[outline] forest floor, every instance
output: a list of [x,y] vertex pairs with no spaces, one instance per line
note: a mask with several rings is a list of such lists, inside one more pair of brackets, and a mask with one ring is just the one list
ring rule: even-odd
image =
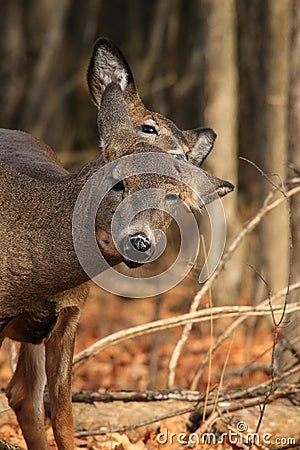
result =
[[[167,387],[167,377],[169,360],[175,345],[181,334],[182,326],[154,334],[150,334],[107,348],[88,361],[75,371],[73,377],[73,391],[88,390],[130,390],[163,389]],[[249,319],[246,326],[240,326],[219,348],[212,356],[211,367],[204,371],[197,389],[205,392],[209,381],[210,390],[220,388],[229,390],[256,385],[269,379],[268,367],[270,367],[273,336],[271,325],[260,319]],[[122,329],[151,321],[158,318],[158,304],[156,299],[141,300],[137,299],[121,299],[102,291],[96,287],[92,287],[89,298],[83,310],[77,334],[75,353],[84,349],[100,338]],[[76,449],[85,448],[89,449],[152,450],[159,448],[170,449],[183,448],[179,441],[164,443],[158,437],[158,432],[181,433],[185,433],[188,414],[167,419],[143,430],[133,438],[128,434],[115,432],[102,436],[76,437]],[[221,320],[215,321],[212,334],[209,322],[195,325],[180,357],[176,373],[176,386],[183,389],[189,389],[199,363],[219,334],[228,326],[228,322]],[[159,311],[159,318],[166,318],[187,312],[192,294],[189,287],[176,289],[163,295]],[[2,421],[0,413],[0,438],[26,449],[21,432],[15,421]],[[5,389],[11,374],[5,349],[0,352],[0,388]],[[219,445],[203,444],[196,448],[221,450],[237,448],[225,442]],[[46,427],[51,449],[56,449],[50,425],[48,421]],[[131,412],[122,424],[122,417],[117,423],[121,426],[133,422]],[[240,303],[245,305],[249,304],[249,299],[243,298]],[[99,429],[104,423],[95,423],[93,429]],[[157,415],[152,401],[153,416]],[[207,306],[204,299],[202,307]],[[243,370],[251,366],[251,370]]]

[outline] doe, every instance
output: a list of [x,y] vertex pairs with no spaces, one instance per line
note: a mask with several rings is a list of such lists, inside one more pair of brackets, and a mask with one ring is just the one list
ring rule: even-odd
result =
[[[88,82],[92,98],[98,109],[98,125],[100,136],[100,151],[98,157],[73,174],[65,170],[50,147],[41,141],[22,131],[0,129],[0,345],[5,337],[21,342],[16,368],[6,391],[9,403],[15,412],[29,450],[47,450],[48,446],[44,428],[43,391],[47,382],[50,401],[51,417],[55,439],[59,450],[74,450],[74,437],[71,398],[71,371],[75,334],[79,316],[88,292],[89,278],[79,262],[72,239],[72,219],[77,198],[88,180],[100,169],[114,160],[117,175],[110,173],[117,182],[110,190],[97,211],[95,226],[95,233],[98,246],[110,266],[124,262],[131,268],[148,261],[156,245],[155,228],[166,229],[170,222],[166,215],[153,211],[139,213],[120,236],[120,242],[115,244],[111,231],[112,218],[116,209],[125,198],[142,189],[159,188],[181,196],[190,207],[211,201],[216,193],[222,197],[233,189],[232,184],[205,173],[200,166],[213,147],[216,134],[209,128],[181,131],[166,117],[146,109],[139,96],[129,65],[120,51],[111,41],[101,38],[95,44],[88,71]],[[150,152],[171,156],[170,168],[171,178],[155,175],[157,166],[145,167],[146,176],[122,177],[122,164],[118,162],[123,156]],[[188,178],[199,198],[188,192],[184,184],[177,181],[180,175]],[[140,262],[136,262],[136,253],[141,255]],[[199,177],[195,178],[195,166]]]

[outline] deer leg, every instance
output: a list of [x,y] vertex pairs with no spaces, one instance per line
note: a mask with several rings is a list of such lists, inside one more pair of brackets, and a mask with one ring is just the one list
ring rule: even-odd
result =
[[67,308],[61,312],[57,323],[46,344],[46,369],[50,403],[51,417],[54,435],[59,450],[74,450],[74,433],[71,396],[71,369],[74,347],[75,335],[80,313],[79,308]]
[[15,412],[29,450],[49,450],[45,433],[44,426],[43,394],[46,380],[45,369],[45,352],[44,345],[35,345],[27,343],[22,343],[15,372],[6,390],[6,394],[9,400],[9,404]]

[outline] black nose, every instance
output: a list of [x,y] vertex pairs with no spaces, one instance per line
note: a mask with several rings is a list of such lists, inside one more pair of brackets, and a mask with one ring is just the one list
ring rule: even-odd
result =
[[147,236],[142,232],[127,236],[124,238],[121,245],[122,247],[122,254],[124,258],[124,262],[130,267],[137,267],[149,261],[154,252],[155,246],[150,244],[151,243]]
[[144,233],[137,233],[129,237],[129,241],[133,248],[140,252],[145,252],[149,250],[151,246],[151,244],[149,240]]

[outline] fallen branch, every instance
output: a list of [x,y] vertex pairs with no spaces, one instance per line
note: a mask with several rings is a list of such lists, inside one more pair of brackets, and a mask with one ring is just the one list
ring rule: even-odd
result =
[[[276,192],[274,191],[267,196],[262,207],[252,219],[245,223],[241,230],[237,235],[221,259],[220,262],[215,271],[195,296],[190,307],[190,313],[197,311],[199,307],[201,299],[206,295],[216,279],[222,271],[229,260],[240,244],[242,240],[252,232],[258,225],[266,214],[296,194],[300,193],[300,187],[298,186],[285,193],[285,195],[270,203]],[[181,336],[176,345],[170,358],[168,380],[167,384],[169,388],[174,387],[176,369],[180,355],[191,331],[192,327],[192,323],[190,323],[185,325]]]
[[[242,315],[246,317],[257,316],[264,316],[270,314],[270,307],[264,303],[257,306],[226,306],[209,308],[191,313],[184,314],[177,317],[173,317],[144,324],[114,333],[99,340],[75,356],[73,360],[73,365],[77,367],[82,364],[91,357],[108,347],[139,336],[180,326],[190,324],[211,320],[211,316],[215,320],[224,317],[234,317]],[[288,305],[286,312],[292,312],[300,310],[300,303],[295,302]],[[285,288],[272,297],[272,303],[285,294]],[[300,288],[300,283],[296,283],[290,286],[290,291],[295,290]],[[282,310],[280,304],[272,307],[274,312]]]
[[[113,399],[113,400],[140,401],[167,400],[174,399],[182,401],[190,401],[197,404],[197,406],[193,405],[149,418],[135,423],[109,429],[105,428],[89,431],[80,431],[76,433],[76,437],[83,437],[101,435],[117,432],[124,432],[180,415],[193,412],[196,418],[202,419],[202,414],[205,402],[207,415],[211,414],[216,408],[216,395],[218,399],[217,404],[218,415],[223,413],[234,412],[246,408],[257,406],[270,390],[270,382],[246,389],[231,391],[223,391],[217,392],[211,391],[207,397],[205,392],[182,390],[142,391],[140,392],[135,391],[129,392],[124,391],[105,393],[73,393],[73,399],[77,397],[77,400],[82,401],[86,398],[88,402],[95,401],[101,401],[104,394],[105,401]],[[273,392],[268,397],[268,403],[281,398],[287,398],[300,392],[300,385],[279,383],[283,378],[288,376],[293,372],[300,370],[300,365],[295,368],[287,372],[276,378],[277,383]],[[200,425],[193,421],[193,425],[197,427]]]
[[[228,326],[217,338],[215,342],[209,350],[205,354],[196,370],[194,377],[190,386],[190,390],[195,390],[198,384],[203,371],[210,357],[210,354],[215,352],[226,339],[228,339],[235,329],[239,326],[247,319],[247,315],[243,315],[239,317]],[[271,298],[271,302],[273,303],[277,301],[281,298],[286,296],[287,291],[287,287],[274,294]],[[289,288],[289,293],[296,289],[300,289],[300,283],[293,284]],[[263,306],[269,304],[270,300],[269,298],[266,299],[257,306]]]
[[0,450],[20,450],[22,449],[18,446],[15,446],[6,442],[1,439],[0,440]]
[[95,436],[114,433],[123,433],[129,431],[157,422],[188,413],[191,413],[196,408],[193,406],[177,410],[161,415],[156,416],[152,418],[148,419],[132,424],[114,428],[108,429],[105,428],[97,430],[75,432],[75,437],[82,437]]
[[205,394],[201,392],[182,389],[173,389],[151,390],[147,389],[142,391],[143,390],[130,391],[126,390],[114,391],[99,391],[95,392],[91,391],[72,392],[72,402],[77,403],[83,403],[92,404],[95,402],[101,402],[106,403],[115,401],[134,402],[144,402],[161,401],[172,400],[194,402],[198,402],[204,400]]
[[[195,403],[204,402],[206,394],[206,391],[195,391],[183,389],[173,389],[151,390],[131,390],[109,391],[81,391],[72,393],[72,403],[81,403],[92,404],[96,402],[100,402],[105,403],[117,401],[130,402],[146,402],[174,400]],[[218,398],[219,402],[236,398],[243,398],[264,395],[269,389],[269,384],[265,383],[245,390],[223,391],[219,391]],[[281,383],[276,390],[276,395],[283,397],[300,392],[300,385],[288,384]],[[216,393],[212,390],[209,394],[209,405],[212,405],[212,401],[215,399]],[[300,370],[299,366],[297,370],[298,372]]]

